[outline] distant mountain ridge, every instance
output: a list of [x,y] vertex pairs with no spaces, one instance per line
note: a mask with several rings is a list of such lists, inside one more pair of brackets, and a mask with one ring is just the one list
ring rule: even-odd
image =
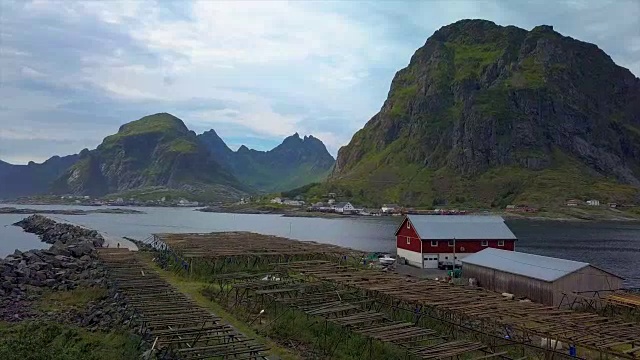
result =
[[268,151],[261,151],[250,149],[243,145],[236,151],[231,150],[217,134],[213,129],[198,136],[199,140],[207,147],[212,155],[231,170],[233,174],[246,184],[259,191],[269,192],[289,190],[300,186],[325,179],[335,162],[334,158],[330,155],[322,141],[312,136],[306,136],[302,138],[296,133],[284,139],[283,143]]
[[236,198],[249,189],[212,158],[204,147],[198,141],[195,133],[189,130],[181,120],[170,114],[160,112],[123,125],[116,134],[106,137],[96,149],[80,155],[80,159],[62,176],[54,182],[52,189],[54,193],[64,194],[69,193],[96,196],[100,196],[135,189],[158,187],[195,192],[216,192],[220,194],[220,199]]
[[55,155],[39,165],[33,161],[26,165],[15,165],[0,161],[0,198],[12,198],[37,194],[47,193],[52,182],[60,176],[80,158],[78,154],[60,157]]
[[285,190],[323,179],[333,166],[334,160],[321,141],[311,136],[301,139],[297,133],[285,139],[282,144],[269,151],[250,150],[243,145],[238,151],[232,151],[212,129],[198,136],[186,126],[182,120],[170,114],[159,113],[122,125],[117,133],[106,137],[95,150],[85,149],[78,154],[64,157],[54,156],[42,164],[14,165],[0,161],[0,198],[48,194],[67,194],[99,196],[137,192],[153,196],[169,191],[190,194],[190,198],[226,201],[238,199],[245,194],[266,191]]
[[478,206],[504,206],[513,202],[542,205],[559,204],[569,198],[596,198],[603,201],[636,202],[640,199],[640,80],[627,69],[618,66],[597,46],[563,36],[548,26],[539,26],[529,31],[512,26],[503,27],[486,20],[463,20],[437,30],[411,58],[409,65],[396,73],[387,98],[380,111],[339,150],[335,167],[325,188],[332,187],[353,194],[355,198],[377,203],[396,202],[406,205],[464,204]]

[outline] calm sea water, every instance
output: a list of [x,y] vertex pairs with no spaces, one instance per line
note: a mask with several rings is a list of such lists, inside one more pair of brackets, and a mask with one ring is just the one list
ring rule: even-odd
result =
[[[393,234],[400,221],[400,217],[327,219],[315,218],[290,218],[276,215],[228,214],[198,212],[188,208],[138,208],[146,214],[93,214],[77,216],[47,215],[55,219],[62,220],[95,229],[113,236],[126,236],[142,240],[154,233],[173,232],[251,231],[303,240],[311,240],[345,246],[361,250],[391,252],[395,251],[395,242]],[[508,221],[509,226],[518,238],[516,250],[524,252],[588,262],[626,277],[628,286],[640,287],[640,224],[602,222]],[[9,225],[25,217],[21,215],[0,215],[0,257],[6,256],[16,249],[25,250],[45,247],[34,235],[24,233],[20,228]],[[78,207],[68,206],[11,206],[44,209],[69,209]],[[87,210],[92,207],[79,207]]]

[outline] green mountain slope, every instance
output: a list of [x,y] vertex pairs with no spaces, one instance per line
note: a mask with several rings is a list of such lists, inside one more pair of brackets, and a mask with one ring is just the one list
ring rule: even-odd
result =
[[343,191],[366,203],[398,202],[407,205],[427,205],[455,203],[483,206],[524,202],[537,205],[560,204],[568,198],[597,198],[603,201],[633,202],[638,200],[640,181],[640,79],[616,64],[596,46],[563,36],[548,26],[540,26],[528,31],[511,26],[503,27],[485,20],[463,20],[439,29],[416,51],[407,67],[396,73],[388,97],[381,109],[339,152],[334,170],[329,181],[310,192]]
[[207,147],[213,156],[230,169],[232,173],[244,183],[259,191],[267,192],[288,190],[311,183],[323,180],[327,177],[335,161],[321,141],[313,136],[306,136],[302,139],[297,133],[284,139],[282,143],[270,151],[260,151],[249,149],[243,145],[236,152],[232,151],[214,131],[210,130],[198,136],[200,141]]
[[210,198],[213,192],[221,200],[237,198],[248,189],[216,161],[199,142],[194,132],[190,131],[181,120],[170,114],[162,113],[144,117],[139,120],[123,125],[116,134],[106,137],[95,150],[81,152],[79,161],[54,183],[53,190],[57,193],[69,193],[98,196],[138,189],[164,187],[196,194],[201,193]]

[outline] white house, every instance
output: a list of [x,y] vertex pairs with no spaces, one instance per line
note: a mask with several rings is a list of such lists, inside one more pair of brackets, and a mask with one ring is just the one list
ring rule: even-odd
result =
[[599,200],[588,200],[587,203],[587,205],[592,206],[600,206],[600,204]]
[[282,199],[280,197],[276,197],[272,199],[271,198],[270,202],[275,204],[279,204],[282,203]]
[[382,213],[391,213],[396,212],[399,208],[399,206],[395,204],[383,204],[382,208],[381,209]]
[[295,200],[291,200],[287,199],[282,202],[284,205],[293,206],[301,206],[305,204],[305,202],[303,201]]
[[335,212],[340,213],[351,213],[355,211],[354,207],[351,203],[347,202],[341,202],[332,206]]
[[183,207],[195,207],[199,205],[199,203],[195,201],[189,201],[185,199],[180,199],[177,205]]

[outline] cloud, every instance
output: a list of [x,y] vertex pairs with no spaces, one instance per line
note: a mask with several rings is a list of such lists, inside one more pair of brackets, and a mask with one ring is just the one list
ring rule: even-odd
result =
[[0,140],[15,145],[11,151],[3,150],[3,160],[43,159],[52,154],[73,151],[70,146],[96,146],[104,136],[117,130],[121,124],[154,112],[171,111],[198,132],[212,127],[233,145],[243,144],[263,150],[295,132],[313,135],[323,140],[333,155],[380,108],[388,93],[390,81],[397,70],[407,65],[412,54],[438,28],[463,18],[485,18],[503,25],[514,25],[529,29],[540,24],[552,24],[560,33],[597,44],[619,64],[640,75],[640,2],[629,0],[591,2],[571,1],[508,2],[502,1],[395,1],[391,2],[339,1],[328,2],[226,1],[169,2],[149,0],[109,1],[4,1],[0,37],[0,65],[3,131]]

